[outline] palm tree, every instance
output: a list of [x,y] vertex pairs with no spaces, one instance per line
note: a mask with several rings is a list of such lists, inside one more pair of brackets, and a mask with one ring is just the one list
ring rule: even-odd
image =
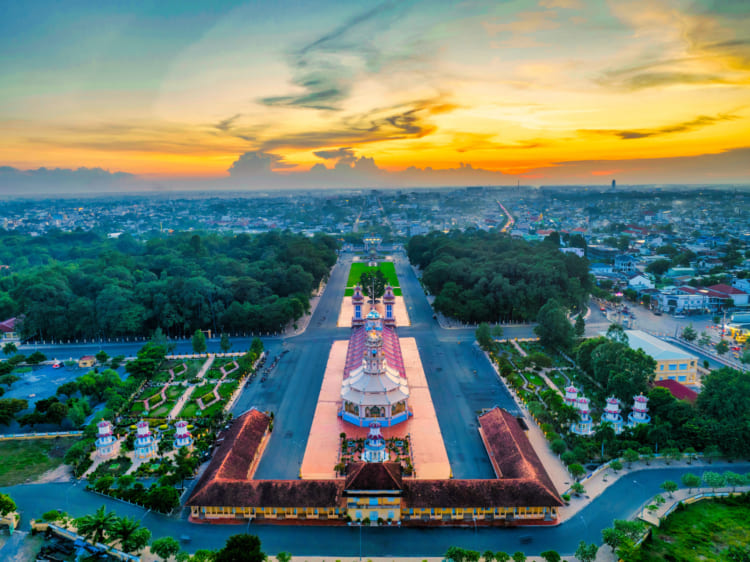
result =
[[149,541],[146,539],[145,543],[142,539],[145,531],[149,533],[147,529],[143,529],[138,521],[129,517],[118,518],[111,531],[110,538],[114,541],[119,541],[121,550],[127,553],[139,550]]
[[118,521],[118,519],[114,512],[107,512],[106,508],[103,504],[93,515],[87,515],[75,520],[75,525],[78,533],[95,544],[102,542],[107,535],[111,532]]

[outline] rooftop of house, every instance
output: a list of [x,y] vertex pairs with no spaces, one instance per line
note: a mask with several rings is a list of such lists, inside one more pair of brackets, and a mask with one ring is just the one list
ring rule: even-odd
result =
[[724,284],[718,284],[707,287],[709,289],[717,292],[722,293],[729,295],[743,295],[748,293],[739,289],[730,285]]
[[696,357],[684,351],[677,347],[639,330],[626,330],[629,346],[633,349],[641,349],[648,355],[658,361],[667,360],[696,360]]
[[695,402],[698,396],[697,392],[674,380],[661,380],[654,383],[655,386],[666,388],[677,400],[685,400],[691,403]]

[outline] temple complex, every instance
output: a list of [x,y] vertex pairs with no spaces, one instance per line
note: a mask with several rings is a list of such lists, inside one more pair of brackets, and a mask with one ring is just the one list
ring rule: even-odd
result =
[[[352,321],[353,330],[350,338],[341,391],[342,405],[340,415],[346,422],[362,427],[368,427],[373,422],[377,422],[384,427],[389,427],[405,421],[411,415],[408,404],[409,390],[398,336],[395,330],[395,320],[393,316],[393,301],[386,302],[386,315],[384,319],[373,307],[364,319],[362,316],[362,295],[360,287],[356,287],[352,299],[354,310]],[[392,289],[388,287],[391,299],[393,299]]]

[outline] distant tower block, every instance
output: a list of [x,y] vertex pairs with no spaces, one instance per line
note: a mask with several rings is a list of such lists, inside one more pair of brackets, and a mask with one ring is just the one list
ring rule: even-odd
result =
[[592,424],[592,420],[590,416],[589,400],[584,397],[578,398],[575,406],[579,414],[579,421],[575,422],[571,425],[571,432],[579,435],[586,436],[593,434]]
[[648,409],[647,404],[648,398],[642,395],[634,396],[634,403],[632,411],[628,417],[628,427],[634,427],[640,424],[646,424],[650,422],[650,417],[647,413]]
[[98,434],[96,442],[96,452],[99,457],[106,458],[114,456],[117,451],[117,441],[112,430],[112,425],[109,421],[103,420],[97,424]]
[[623,430],[623,420],[621,414],[618,400],[614,397],[611,397],[606,400],[607,405],[605,408],[602,418],[602,423],[607,422],[611,423],[616,434],[620,434]]
[[361,458],[366,462],[383,462],[389,460],[389,454],[385,445],[385,440],[381,434],[380,425],[378,422],[371,422],[369,428],[369,432],[364,445],[364,451]]
[[396,321],[394,315],[395,297],[393,292],[393,288],[389,285],[387,285],[384,294],[383,298],[383,302],[385,309],[384,324],[387,326],[395,326]]
[[616,189],[616,181],[614,178],[611,183],[611,187],[613,190]]
[[145,459],[155,457],[157,450],[157,446],[149,428],[148,422],[142,420],[137,423],[136,437],[134,445],[135,449],[135,459]]
[[175,426],[176,430],[174,444],[175,448],[191,447],[193,443],[193,439],[191,435],[188,430],[188,423],[185,421],[178,421]]
[[578,389],[574,386],[571,385],[565,389],[566,395],[564,400],[567,405],[571,406],[576,407],[578,398]]
[[360,326],[364,324],[365,320],[363,312],[364,296],[363,296],[361,287],[358,284],[354,289],[354,293],[352,297],[352,301],[354,313],[352,319],[352,327]]

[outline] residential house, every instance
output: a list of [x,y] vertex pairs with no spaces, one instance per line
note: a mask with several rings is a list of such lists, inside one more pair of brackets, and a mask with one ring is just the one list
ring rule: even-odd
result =
[[648,275],[639,273],[634,275],[629,278],[628,283],[628,287],[637,291],[641,291],[647,289],[654,289],[655,285],[652,279]]
[[614,261],[614,271],[621,272],[627,274],[631,274],[637,271],[638,260],[631,255],[627,254],[623,254],[615,256]]

